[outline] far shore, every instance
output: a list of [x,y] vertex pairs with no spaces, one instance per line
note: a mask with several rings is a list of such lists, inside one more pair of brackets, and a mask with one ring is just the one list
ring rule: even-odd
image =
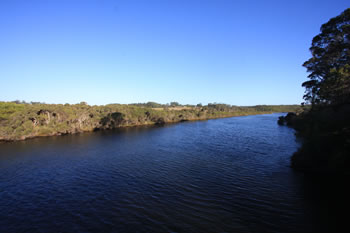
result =
[[142,104],[112,104],[101,106],[91,106],[84,102],[75,105],[65,104],[22,103],[12,102],[0,102],[0,141],[19,141],[39,137],[57,136],[62,135],[113,129],[115,128],[132,127],[150,125],[159,125],[189,121],[207,120],[211,119],[272,113],[277,112],[292,112],[299,111],[301,107],[297,105],[263,105],[244,107],[235,106],[223,104],[194,105],[179,105],[175,106],[158,104],[153,102]]

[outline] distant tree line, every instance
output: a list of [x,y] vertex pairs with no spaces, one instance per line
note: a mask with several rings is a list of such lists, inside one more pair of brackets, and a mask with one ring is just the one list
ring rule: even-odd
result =
[[[59,104],[29,103],[22,101],[14,101],[12,102],[0,102],[0,140],[16,140],[39,136],[57,135],[121,127],[130,126],[156,124],[163,124],[169,122],[177,122],[191,120],[200,120],[217,118],[258,114],[276,112],[282,109],[278,106],[273,106],[267,107],[263,110],[258,107],[240,107],[215,103],[204,106],[200,105],[181,105],[176,102],[172,102],[164,105],[153,102],[142,103],[138,104],[111,104],[99,106],[90,106],[85,102],[81,102],[77,104]],[[289,106],[289,110],[293,110],[297,106]]]

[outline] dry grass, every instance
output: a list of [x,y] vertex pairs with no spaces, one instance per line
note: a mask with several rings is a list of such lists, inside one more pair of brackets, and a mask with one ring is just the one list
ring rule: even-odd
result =
[[[190,110],[194,109],[193,107],[183,106],[178,106],[174,107],[170,107],[166,108],[169,110],[176,111],[186,110]],[[152,109],[158,111],[162,111],[166,109],[164,108],[152,108]]]

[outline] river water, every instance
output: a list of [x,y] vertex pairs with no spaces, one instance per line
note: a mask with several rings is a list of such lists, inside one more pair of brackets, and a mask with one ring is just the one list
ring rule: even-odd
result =
[[270,114],[181,123],[159,127],[141,127],[47,138],[40,138],[19,142],[0,144],[0,232],[193,232],[323,232],[333,231],[339,220],[330,206],[331,197],[322,191],[322,183],[290,168],[290,156],[299,146],[292,129],[276,125],[279,114]]

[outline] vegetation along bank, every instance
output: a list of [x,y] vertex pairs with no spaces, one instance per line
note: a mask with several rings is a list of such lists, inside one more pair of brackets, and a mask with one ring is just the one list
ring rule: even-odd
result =
[[143,104],[112,104],[100,106],[91,106],[83,102],[74,105],[64,104],[25,103],[16,101],[14,102],[0,102],[0,141],[11,141],[22,140],[35,137],[71,134],[91,131],[112,129],[122,127],[171,123],[185,121],[202,120],[218,118],[249,115],[262,114],[277,112],[297,111],[301,106],[293,105],[269,106],[265,105],[244,107],[233,106],[224,104],[209,104],[203,107],[201,104],[195,105],[180,105],[175,102],[166,105],[150,102]]
[[301,136],[303,143],[301,147],[292,157],[292,167],[299,170],[316,173],[325,173],[350,174],[350,7],[338,16],[331,19],[326,23],[321,26],[321,32],[313,38],[310,49],[312,57],[307,61],[303,65],[309,73],[308,80],[301,85],[306,88],[304,97],[306,104],[310,106],[309,110],[299,114],[289,114],[284,118],[280,118],[279,123],[288,125],[296,129],[297,135]]

